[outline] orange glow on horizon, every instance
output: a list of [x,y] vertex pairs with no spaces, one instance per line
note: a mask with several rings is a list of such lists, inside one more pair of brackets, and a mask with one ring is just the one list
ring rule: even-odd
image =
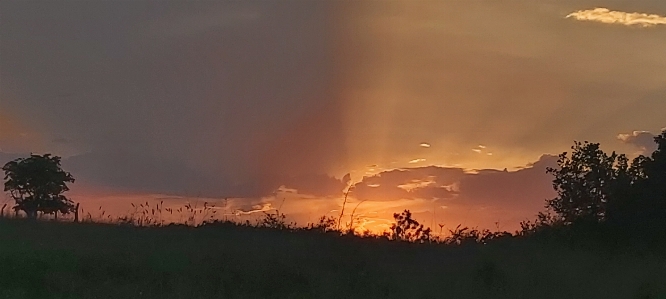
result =
[[[300,226],[305,226],[309,223],[315,223],[321,215],[338,219],[344,198],[318,198],[289,193],[280,193],[275,197],[263,198],[253,204],[247,205],[248,199],[237,198],[229,199],[186,197],[155,194],[128,194],[101,192],[83,192],[75,189],[70,196],[76,202],[81,204],[83,218],[91,218],[97,221],[109,221],[141,212],[139,205],[149,206],[149,211],[162,204],[161,215],[150,215],[167,223],[186,223],[189,215],[183,207],[188,204],[195,210],[199,211],[195,225],[205,220],[225,220],[256,223],[267,213],[273,213],[278,209],[287,216],[286,222],[295,222]],[[358,234],[367,230],[374,234],[381,234],[387,231],[393,222],[393,215],[406,209],[411,210],[416,220],[428,227],[433,223],[433,232],[439,234],[439,224],[444,224],[448,227],[454,227],[459,224],[472,227],[493,228],[495,222],[500,221],[504,229],[511,231],[517,229],[519,221],[532,217],[533,212],[517,211],[489,210],[485,207],[437,205],[428,200],[400,200],[384,201],[360,200],[350,196],[346,205],[345,214],[342,218],[341,228],[349,227],[353,211],[353,227]],[[428,182],[414,182],[414,186],[430,184]],[[173,213],[165,212],[168,207]],[[206,211],[206,216],[200,216]],[[179,208],[183,212],[176,212]]]

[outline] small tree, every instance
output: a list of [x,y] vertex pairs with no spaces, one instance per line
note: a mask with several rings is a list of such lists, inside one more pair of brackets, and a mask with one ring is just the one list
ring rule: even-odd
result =
[[14,207],[14,211],[24,211],[29,218],[36,218],[38,211],[47,214],[57,214],[58,212],[65,214],[74,211],[74,203],[62,193],[69,190],[67,183],[73,183],[74,179],[71,174],[62,170],[61,165],[61,158],[57,156],[51,156],[50,154],[38,155],[33,154],[28,158],[20,158],[5,164],[2,169],[5,174],[5,178],[4,191],[9,193],[16,203]]

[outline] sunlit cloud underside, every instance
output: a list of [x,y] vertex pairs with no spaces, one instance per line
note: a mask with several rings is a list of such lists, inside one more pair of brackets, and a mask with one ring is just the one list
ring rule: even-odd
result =
[[633,12],[632,13],[619,11],[612,11],[606,8],[596,8],[594,9],[576,11],[566,16],[566,18],[573,18],[580,21],[590,21],[611,24],[619,24],[629,26],[651,27],[659,25],[666,25],[666,17],[655,14],[652,14]]

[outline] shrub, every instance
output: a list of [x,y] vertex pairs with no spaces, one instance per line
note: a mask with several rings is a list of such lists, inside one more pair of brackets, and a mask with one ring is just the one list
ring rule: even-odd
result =
[[391,227],[391,238],[394,240],[412,242],[420,243],[431,242],[432,240],[430,228],[426,228],[416,220],[412,219],[412,215],[409,210],[405,210],[399,214],[395,213],[394,215],[395,223]]

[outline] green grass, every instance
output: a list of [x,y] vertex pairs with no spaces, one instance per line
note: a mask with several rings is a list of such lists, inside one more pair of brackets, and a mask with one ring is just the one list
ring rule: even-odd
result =
[[666,298],[666,254],[634,250],[605,250],[559,246],[531,240],[510,239],[488,245],[459,247],[397,243],[380,240],[307,232],[293,232],[226,225],[194,228],[178,226],[151,228],[82,223],[36,222],[0,219],[0,298],[376,298]]

